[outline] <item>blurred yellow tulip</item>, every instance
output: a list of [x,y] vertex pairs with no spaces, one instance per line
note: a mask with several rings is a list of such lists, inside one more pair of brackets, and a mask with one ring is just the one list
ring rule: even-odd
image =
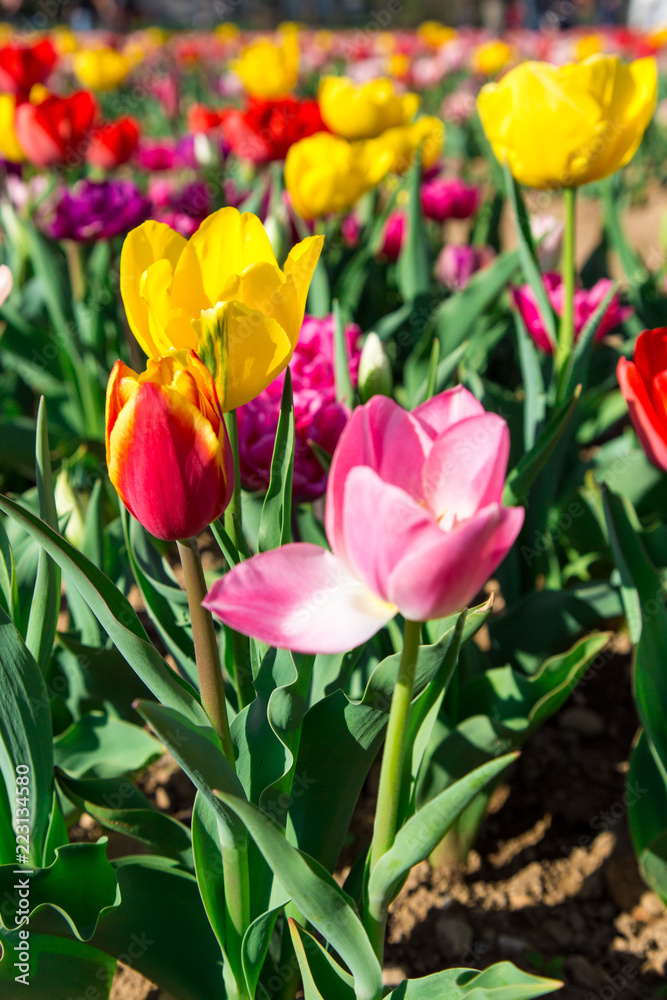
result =
[[376,137],[387,129],[408,124],[414,117],[419,107],[420,99],[416,93],[403,94],[398,92],[392,80],[384,78],[373,80],[367,83],[357,84],[347,77],[326,76],[321,81],[318,92],[318,99],[323,120],[329,129],[338,135],[350,140]]
[[390,170],[401,175],[410,167],[417,150],[421,146],[421,164],[424,169],[431,168],[438,158],[444,143],[445,128],[441,119],[431,116],[422,116],[410,125],[387,129],[374,142],[376,146],[390,152],[392,157]]
[[583,62],[560,67],[538,62],[526,62],[513,69],[500,82],[485,85],[478,96],[478,109],[485,132],[499,161],[508,163],[514,177],[522,183],[537,188],[575,187],[606,177],[629,162],[637,149],[654,110],[657,93],[657,72],[653,58],[642,58],[626,66],[615,56],[594,55]]
[[298,38],[294,32],[287,32],[282,35],[279,45],[263,38],[251,43],[242,49],[239,59],[234,62],[233,68],[241,79],[246,90],[253,97],[268,99],[284,97],[294,88],[298,80],[299,50]]
[[438,48],[452,41],[457,35],[456,29],[446,26],[435,20],[424,21],[418,28],[417,31],[418,36],[428,45],[434,48]]
[[124,55],[112,48],[103,46],[98,48],[82,50],[74,54],[72,58],[72,64],[75,75],[82,85],[92,90],[101,91],[113,90],[120,86],[128,75],[132,67],[132,62]]
[[129,233],[122,249],[120,284],[128,321],[138,342],[150,358],[159,357],[173,348],[195,350],[212,373],[223,411],[231,410],[254,398],[288,365],[294,351],[303,319],[309,285],[322,248],[323,236],[309,237],[292,248],[283,269],[279,268],[265,229],[257,216],[225,207],[207,218],[188,242],[165,224],[149,220]]
[[74,53],[78,47],[78,41],[73,31],[67,25],[59,25],[54,27],[50,34],[50,38],[58,54],[62,56]]
[[493,76],[500,72],[510,61],[514,54],[513,49],[506,43],[497,39],[480,44],[472,54],[472,67],[475,72],[485,76]]
[[17,140],[14,123],[15,119],[16,100],[13,94],[0,94],[0,155],[5,159],[14,163],[19,163],[25,161],[25,156]]
[[591,56],[603,51],[603,40],[598,34],[589,34],[581,37],[575,42],[575,56],[578,61],[583,61]]
[[379,140],[349,142],[343,138],[323,131],[296,143],[290,148],[285,163],[285,183],[295,209],[303,218],[308,219],[346,211],[365,193],[375,186],[392,167],[394,157],[391,150],[379,145]]

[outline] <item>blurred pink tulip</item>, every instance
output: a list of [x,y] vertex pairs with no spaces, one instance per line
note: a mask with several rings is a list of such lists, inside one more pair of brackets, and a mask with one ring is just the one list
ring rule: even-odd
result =
[[13,286],[13,276],[8,266],[3,264],[4,265],[0,265],[0,306],[4,303],[10,294]]
[[388,217],[383,230],[382,243],[380,254],[391,261],[396,261],[399,257],[404,238],[406,231],[406,216],[404,212],[400,211],[394,211]]
[[[521,315],[528,332],[538,347],[547,353],[553,352],[535,296],[528,284],[512,289],[514,303]],[[575,340],[579,337],[586,323],[600,305],[608,293],[613,283],[610,279],[600,279],[591,289],[576,289],[574,296],[574,326]],[[614,295],[609,305],[596,334],[597,341],[627,319],[633,312],[631,307],[621,306],[618,295]],[[564,293],[561,275],[549,272],[542,276],[548,299],[558,316],[562,316]]]
[[476,212],[480,202],[481,192],[479,187],[467,184],[458,178],[437,178],[423,184],[421,190],[422,207],[426,217],[437,222],[443,222],[448,219],[466,219],[470,217]]
[[523,507],[503,507],[502,500],[509,450],[509,431],[503,418],[485,410],[469,391],[460,386],[438,395],[409,413],[388,397],[376,396],[354,412],[335,450],[327,492],[325,525],[332,552],[310,543],[290,544],[256,556],[236,566],[214,585],[203,604],[228,626],[275,646],[305,652],[336,653],[352,648],[369,639],[398,612],[414,622],[437,619],[461,609],[472,600],[508,552],[523,525]]

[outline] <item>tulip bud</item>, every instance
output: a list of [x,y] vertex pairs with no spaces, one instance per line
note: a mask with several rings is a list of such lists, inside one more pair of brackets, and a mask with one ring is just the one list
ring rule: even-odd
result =
[[67,516],[67,520],[64,535],[76,547],[81,548],[83,543],[85,531],[85,520],[87,503],[83,504],[81,495],[75,491],[70,480],[66,466],[64,466],[56,477],[54,493],[56,508],[60,517]]
[[393,376],[390,362],[382,342],[376,333],[371,331],[366,338],[362,350],[359,364],[358,381],[358,387],[362,402],[366,402],[373,396],[378,395],[391,396],[393,387]]
[[208,136],[202,132],[196,132],[194,136],[194,156],[198,165],[204,168],[215,166],[218,159],[216,152]]
[[164,540],[180,540],[195,536],[223,513],[231,498],[233,486],[233,461],[229,442],[211,374],[192,350],[173,350],[160,358],[149,359],[146,371],[139,375],[118,360],[112,370],[107,391],[106,418],[106,449],[110,479],[128,510],[155,536]]

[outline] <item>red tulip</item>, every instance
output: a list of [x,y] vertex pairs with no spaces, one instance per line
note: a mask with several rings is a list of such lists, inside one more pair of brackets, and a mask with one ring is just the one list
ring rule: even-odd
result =
[[139,136],[139,127],[137,121],[130,116],[121,118],[113,122],[102,125],[94,131],[85,157],[88,163],[106,170],[112,169],[128,161],[137,147]]
[[194,132],[201,132],[205,133],[217,127],[222,123],[223,119],[229,112],[226,110],[222,110],[206,107],[204,104],[196,103],[189,108],[187,116],[187,123],[189,131]]
[[319,106],[316,101],[299,101],[293,98],[267,100],[250,98],[246,110],[233,109],[226,113],[222,122],[224,135],[237,156],[255,163],[262,163],[272,160],[281,160],[285,158],[290,147],[296,142],[317,132],[328,131],[321,117]]
[[620,357],[617,368],[617,375],[620,387],[627,403],[631,419],[639,439],[651,462],[659,468],[667,472],[667,327],[643,331],[635,343],[634,362]]
[[81,161],[91,138],[97,114],[97,106],[91,94],[86,91],[79,91],[67,97],[51,95],[39,104],[25,103],[16,108],[15,126],[18,142],[30,163],[39,166],[49,166],[59,163],[73,165]]
[[125,506],[154,536],[166,540],[180,540],[197,535],[224,512],[231,498],[233,486],[233,458],[212,377],[193,350],[175,350],[162,357],[149,359],[146,372],[138,375],[119,360],[114,366],[108,383],[106,409],[106,445],[109,476]]
[[57,62],[57,54],[53,45],[47,38],[34,45],[8,45],[0,48],[0,91],[10,92],[26,100],[33,85],[45,82]]

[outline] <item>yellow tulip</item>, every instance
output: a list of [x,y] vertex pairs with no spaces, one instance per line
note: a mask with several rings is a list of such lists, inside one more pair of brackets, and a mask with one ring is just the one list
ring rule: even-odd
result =
[[500,72],[510,61],[514,54],[512,48],[506,43],[497,39],[479,45],[474,52],[472,58],[472,67],[475,72],[485,76],[493,76]]
[[69,55],[75,52],[79,46],[75,35],[69,27],[65,25],[58,25],[51,30],[50,37],[52,42],[57,52],[60,56]]
[[418,36],[428,45],[434,48],[438,48],[452,41],[457,35],[456,29],[446,26],[435,20],[430,20],[422,23],[417,30]]
[[268,99],[284,97],[294,88],[298,80],[299,48],[298,39],[294,33],[289,32],[282,35],[279,45],[265,39],[253,42],[242,49],[239,59],[232,66],[242,81],[247,92],[254,97]]
[[417,150],[421,146],[421,166],[427,170],[435,163],[439,156],[443,146],[445,130],[443,122],[438,118],[431,116],[422,116],[409,125],[388,129],[372,142],[378,147],[391,153],[392,159],[390,170],[401,175],[410,167]]
[[338,135],[350,140],[376,137],[387,129],[407,124],[415,117],[421,99],[415,93],[401,94],[397,92],[393,81],[383,78],[357,85],[350,78],[327,76],[322,79],[318,91],[318,99],[323,120],[329,129]]
[[14,123],[15,119],[16,100],[13,94],[0,94],[0,155],[5,159],[14,163],[19,163],[25,161],[25,156],[17,140]]
[[234,22],[225,22],[218,25],[213,29],[213,33],[221,42],[226,43],[236,41],[240,34],[240,29]]
[[393,159],[392,151],[378,145],[379,140],[349,142],[344,138],[321,131],[290,146],[285,163],[285,184],[297,212],[306,220],[332,213],[346,212],[364,194],[376,185],[392,167]]
[[582,62],[559,67],[539,62],[526,62],[513,69],[498,83],[484,85],[478,97],[478,109],[484,130],[500,163],[507,161],[514,177],[522,183],[537,188],[574,187],[606,177],[629,162],[637,149],[654,110],[657,93],[657,72],[653,58],[643,58],[624,66],[616,56],[595,55]]
[[163,223],[148,221],[129,233],[122,249],[120,284],[128,321],[135,336],[149,358],[159,357],[173,348],[195,350],[212,372],[222,409],[229,411],[256,397],[290,363],[303,319],[309,285],[322,248],[323,236],[309,237],[292,248],[282,271],[278,265],[265,230],[257,216],[225,207],[207,218],[189,241]]
[[603,40],[598,34],[590,34],[580,37],[575,43],[575,56],[578,61],[582,61],[591,56],[601,52],[603,49]]
[[74,54],[72,58],[72,64],[75,75],[81,84],[90,89],[98,91],[106,91],[115,89],[123,83],[132,68],[132,63],[128,58],[113,48],[107,47],[82,50]]

